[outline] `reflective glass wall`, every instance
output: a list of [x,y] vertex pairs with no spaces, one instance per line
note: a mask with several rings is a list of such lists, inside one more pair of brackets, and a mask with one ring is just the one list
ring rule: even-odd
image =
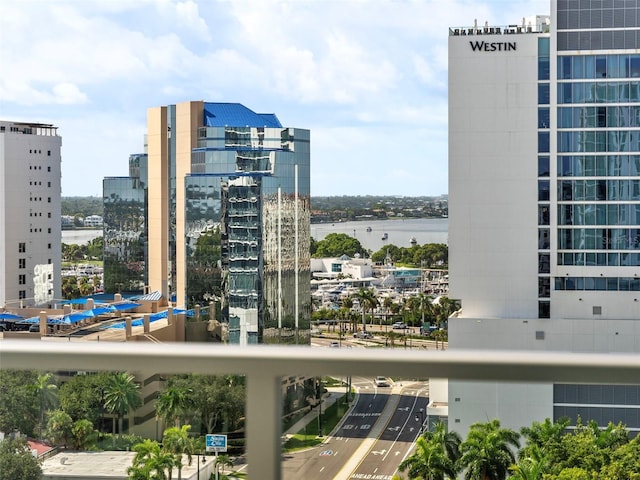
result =
[[103,228],[104,258],[104,288],[107,293],[127,292],[134,293],[143,293],[147,283],[146,260],[147,238],[146,212],[147,198],[147,154],[130,155],[129,162],[130,177],[108,178],[103,179],[103,213],[104,223]]
[[[228,324],[229,342],[242,344],[259,343],[309,343],[310,301],[310,206],[309,131],[296,129],[257,127],[204,127],[200,130],[198,146],[192,157],[192,174],[186,180],[188,205],[192,205],[187,217],[196,219],[188,225],[189,243],[197,242],[204,231],[214,231],[211,242],[216,245],[207,261],[212,266],[219,259],[220,270],[211,278],[211,292],[222,297],[222,321]],[[212,193],[212,201],[218,209],[195,208],[196,197],[202,197],[205,184]],[[187,297],[195,303],[202,290],[188,273]],[[193,257],[195,249],[188,251],[189,262],[195,263]]]

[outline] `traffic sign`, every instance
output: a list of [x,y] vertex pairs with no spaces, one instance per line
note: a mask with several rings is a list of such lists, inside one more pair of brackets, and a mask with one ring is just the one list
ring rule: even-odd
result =
[[227,435],[211,434],[206,434],[206,452],[227,452]]

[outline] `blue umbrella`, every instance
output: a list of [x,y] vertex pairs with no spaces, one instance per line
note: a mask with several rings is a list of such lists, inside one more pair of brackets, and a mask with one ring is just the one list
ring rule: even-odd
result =
[[19,315],[6,312],[2,312],[4,313],[0,313],[0,320],[21,320],[25,318]]

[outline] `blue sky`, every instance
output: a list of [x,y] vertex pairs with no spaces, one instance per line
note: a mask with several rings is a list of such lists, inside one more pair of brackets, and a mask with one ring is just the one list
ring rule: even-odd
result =
[[516,1],[512,0],[461,1],[457,0],[227,0],[1,0],[0,31],[0,118],[7,120],[52,123],[58,126],[63,141],[62,196],[102,195],[102,177],[128,175],[128,154],[142,152],[147,108],[190,100],[240,102],[258,113],[275,113],[284,126],[311,130],[312,195],[439,195],[447,192],[447,47],[448,27],[478,24],[505,25],[521,22],[522,17],[549,13],[549,0]]

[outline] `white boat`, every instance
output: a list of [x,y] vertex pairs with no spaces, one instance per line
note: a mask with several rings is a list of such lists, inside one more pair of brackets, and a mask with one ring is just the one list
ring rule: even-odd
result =
[[382,239],[383,241],[388,239],[388,234],[386,233],[384,233],[382,237]]
[[367,232],[372,232],[372,229],[369,225],[366,229]]
[[410,242],[411,245],[413,246],[417,244],[417,241],[415,237],[411,237]]

